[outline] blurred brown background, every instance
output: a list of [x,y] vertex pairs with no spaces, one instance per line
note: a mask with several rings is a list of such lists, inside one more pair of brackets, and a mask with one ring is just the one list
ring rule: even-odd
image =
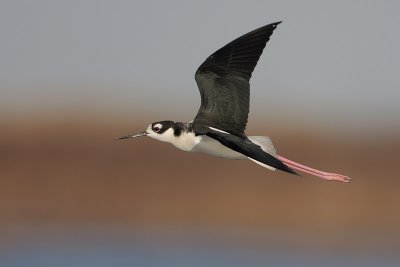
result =
[[124,225],[129,228],[157,225],[162,228],[200,228],[223,229],[236,236],[256,239],[262,232],[292,233],[291,242],[309,243],[320,246],[325,243],[329,246],[376,246],[376,242],[399,246],[400,226],[400,200],[397,164],[400,141],[397,137],[383,139],[371,137],[364,139],[353,137],[344,138],[329,134],[321,129],[322,135],[308,127],[290,129],[277,122],[274,130],[250,127],[249,134],[269,134],[282,155],[320,169],[333,171],[351,176],[354,180],[349,184],[325,181],[306,175],[299,177],[280,172],[272,172],[249,161],[233,161],[179,151],[168,144],[146,138],[124,141],[113,141],[114,137],[136,130],[140,131],[146,127],[147,122],[111,117],[98,117],[80,113],[79,116],[64,115],[48,117],[30,115],[9,120],[3,119],[0,143],[0,230],[3,242],[18,237],[21,225],[52,225],[100,223]]

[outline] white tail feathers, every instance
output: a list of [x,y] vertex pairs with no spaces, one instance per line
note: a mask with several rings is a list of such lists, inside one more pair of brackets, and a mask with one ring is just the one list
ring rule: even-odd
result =
[[249,136],[248,138],[255,144],[260,146],[262,149],[264,151],[275,157],[277,157],[276,149],[275,149],[271,140],[269,137],[261,136]]
[[[277,157],[276,149],[275,148],[270,138],[269,137],[261,136],[248,136],[249,139],[255,144],[260,146],[262,150],[275,157]],[[270,166],[255,160],[251,158],[248,158],[251,160],[260,165],[273,171],[277,170],[276,169]]]

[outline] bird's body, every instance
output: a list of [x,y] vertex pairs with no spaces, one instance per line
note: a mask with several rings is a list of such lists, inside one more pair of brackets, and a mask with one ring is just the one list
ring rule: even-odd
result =
[[224,158],[229,159],[247,159],[247,157],[242,154],[235,151],[223,145],[214,139],[207,136],[199,136],[200,138],[199,143],[190,151],[193,152],[197,152],[207,154],[212,156]]
[[[177,123],[170,121],[165,122],[159,122],[155,124],[160,124],[164,123],[171,124],[170,128],[169,128],[161,135],[154,135],[154,138],[160,141],[171,143],[175,147],[181,150],[188,152],[198,152],[207,154],[213,156],[225,158],[230,159],[245,159],[245,156],[223,145],[219,142],[214,139],[209,137],[205,135],[196,135],[194,131],[191,123]],[[152,131],[150,125],[146,132]]]
[[266,168],[273,170],[278,169],[293,174],[297,174],[293,169],[314,175],[327,180],[335,180],[348,182],[350,178],[342,175],[324,172],[297,163],[278,155],[270,139],[263,136],[246,136],[244,132],[247,122],[249,110],[250,78],[266,44],[279,22],[259,28],[236,39],[215,52],[202,63],[196,72],[195,77],[201,96],[201,104],[198,112],[193,121],[188,123],[175,122],[168,120],[156,122],[149,125],[146,131],[137,134],[116,138],[121,139],[143,136],[148,136],[157,140],[170,143],[178,149],[189,152],[198,152],[229,159],[249,159]]

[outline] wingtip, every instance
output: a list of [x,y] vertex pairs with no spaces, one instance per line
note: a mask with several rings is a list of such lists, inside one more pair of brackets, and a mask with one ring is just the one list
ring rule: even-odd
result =
[[301,176],[299,173],[288,167],[287,173],[288,172],[297,176]]
[[279,170],[292,174],[299,176],[301,176],[300,174],[295,171],[279,159],[278,159],[281,164],[282,164],[280,168],[278,168]]
[[295,171],[287,165],[280,160],[281,162],[284,166],[285,167],[281,169],[281,170],[286,172],[292,174],[299,176],[302,176],[297,172]]

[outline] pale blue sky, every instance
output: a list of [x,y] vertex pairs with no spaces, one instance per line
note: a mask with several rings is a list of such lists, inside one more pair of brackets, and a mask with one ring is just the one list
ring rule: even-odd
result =
[[279,113],[290,121],[298,119],[328,121],[353,125],[391,125],[400,123],[400,74],[400,30],[400,1],[215,1],[97,1],[93,0],[67,1],[23,1],[1,0],[0,5],[0,106],[9,111],[51,109],[55,112],[60,108],[73,108],[86,105],[97,106],[104,112],[140,112],[150,117],[161,111],[160,119],[168,118],[186,121],[191,119],[198,109],[199,97],[193,76],[196,69],[207,56],[225,44],[245,33],[268,23],[283,20],[267,45],[252,78],[252,117],[271,119]]

